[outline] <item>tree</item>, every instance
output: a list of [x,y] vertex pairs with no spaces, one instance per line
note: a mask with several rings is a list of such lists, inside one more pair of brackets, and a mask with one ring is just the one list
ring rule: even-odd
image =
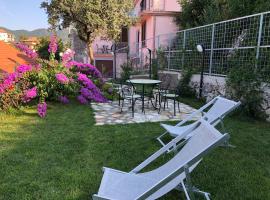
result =
[[176,20],[180,26],[184,28],[188,28],[203,25],[220,21],[257,13],[267,11],[270,9],[270,5],[269,0],[243,0],[239,1],[233,0],[178,0],[182,7],[182,11],[180,15],[177,16]]
[[52,0],[49,2],[42,2],[41,7],[45,9],[48,15],[48,20],[54,29],[57,27],[61,28],[66,28],[72,25],[77,29],[78,35],[80,39],[86,42],[88,47],[89,57],[92,64],[93,61],[93,53],[92,44],[94,40],[97,36],[104,35],[113,40],[117,40],[120,35],[122,27],[129,26],[132,22],[132,18],[130,13],[133,8],[133,0],[66,0]]

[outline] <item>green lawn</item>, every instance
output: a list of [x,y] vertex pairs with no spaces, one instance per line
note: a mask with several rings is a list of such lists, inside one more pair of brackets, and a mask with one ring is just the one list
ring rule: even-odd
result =
[[[89,199],[92,194],[97,192],[102,175],[102,165],[126,171],[130,170],[159,148],[158,143],[154,138],[162,132],[162,128],[156,123],[109,126],[94,126],[93,112],[85,106],[75,104],[64,106],[57,104],[49,104],[49,111],[47,119],[39,119],[34,108],[29,108],[15,114],[0,114],[0,199],[6,200],[43,199]],[[270,123],[261,122],[234,116],[226,119],[225,123],[227,130],[231,135],[231,143],[237,146],[237,148],[217,148],[201,162],[192,175],[194,185],[212,194],[212,199],[221,200],[256,200],[263,200],[270,199]],[[183,196],[177,192],[172,192],[163,199],[176,200]],[[200,105],[196,101],[194,105]]]

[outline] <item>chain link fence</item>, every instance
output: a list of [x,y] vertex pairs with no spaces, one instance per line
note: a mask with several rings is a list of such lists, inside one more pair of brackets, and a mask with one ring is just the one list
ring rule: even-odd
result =
[[151,50],[153,58],[157,58],[162,61],[159,65],[160,68],[179,71],[186,67],[196,67],[201,66],[202,60],[202,55],[196,51],[196,45],[201,44],[205,47],[205,54],[204,58],[206,64],[205,73],[214,76],[226,76],[232,67],[243,66],[253,63],[259,75],[266,80],[269,80],[270,74],[270,12],[267,12],[258,14],[220,22],[203,26],[180,31],[175,33],[161,35],[136,44],[130,45],[130,58],[136,61],[137,69],[143,69],[149,67],[149,49]]

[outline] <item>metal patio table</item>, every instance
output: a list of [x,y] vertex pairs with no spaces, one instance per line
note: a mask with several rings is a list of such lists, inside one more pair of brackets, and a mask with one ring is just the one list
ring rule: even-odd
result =
[[148,79],[134,79],[130,80],[127,80],[128,83],[139,85],[142,85],[142,112],[144,112],[144,97],[145,89],[145,85],[153,85],[153,86],[161,83],[163,81],[158,80]]

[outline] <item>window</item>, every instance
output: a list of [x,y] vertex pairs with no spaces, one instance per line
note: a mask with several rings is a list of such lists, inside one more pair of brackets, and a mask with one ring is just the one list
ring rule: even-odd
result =
[[146,38],[146,23],[145,21],[142,25],[141,37],[142,45],[143,46],[147,45],[146,44],[145,42]]
[[146,9],[146,0],[142,0],[140,4],[141,11],[147,10]]
[[126,28],[122,28],[121,36],[120,41],[121,42],[127,43],[128,41],[128,28],[124,27]]

